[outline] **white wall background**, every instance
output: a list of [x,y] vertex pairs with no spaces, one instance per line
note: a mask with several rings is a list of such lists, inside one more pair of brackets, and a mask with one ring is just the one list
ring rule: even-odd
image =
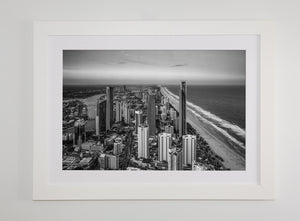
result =
[[[299,69],[300,59],[300,5],[298,0],[209,0],[205,1],[201,0],[105,0],[0,0],[0,43],[1,103],[0,114],[1,118],[0,193],[0,220],[82,220],[86,219],[101,220],[192,220],[242,220],[246,221],[273,220],[299,220],[300,210],[300,147],[298,143],[300,128],[300,107],[298,95],[300,95],[299,83],[300,77]],[[276,81],[276,133],[274,137],[276,141],[276,189],[277,193],[275,201],[127,201],[110,202],[90,201],[32,202],[32,160],[33,80],[32,56],[33,36],[33,20],[193,20],[202,20],[254,20],[262,19],[273,20],[277,26],[276,54],[276,70],[274,74]]]

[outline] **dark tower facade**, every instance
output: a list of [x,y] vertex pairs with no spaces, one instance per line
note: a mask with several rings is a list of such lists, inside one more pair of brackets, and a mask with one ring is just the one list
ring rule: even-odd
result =
[[186,134],[187,125],[186,124],[186,103],[187,89],[186,82],[184,81],[182,81],[180,86],[179,97],[179,136],[182,136]]
[[113,88],[109,86],[107,87],[106,88],[106,130],[110,130],[113,122]]
[[98,99],[97,102],[96,122],[96,134],[97,136],[101,134],[99,133],[104,133],[106,130],[106,100],[102,100]]
[[147,119],[149,127],[149,135],[151,136],[155,135],[156,130],[156,126],[155,109],[155,94],[152,92],[150,92],[148,98],[147,115]]

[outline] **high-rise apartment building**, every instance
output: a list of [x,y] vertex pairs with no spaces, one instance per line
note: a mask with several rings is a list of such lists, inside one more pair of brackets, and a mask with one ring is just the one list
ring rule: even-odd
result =
[[197,139],[195,135],[183,135],[182,139],[183,153],[183,164],[188,165],[188,164],[192,165],[193,162],[196,161],[196,149]]
[[141,158],[149,158],[149,127],[145,125],[140,125],[138,128],[138,157]]
[[106,130],[110,130],[113,122],[113,88],[109,86],[107,86],[106,89],[106,98],[107,102],[106,107]]
[[179,136],[182,136],[186,134],[186,126],[187,128],[186,121],[186,105],[187,89],[186,82],[184,81],[182,81],[180,86],[179,97]]
[[115,113],[116,111],[115,118],[116,122],[118,122],[122,121],[122,112],[121,101],[117,100],[115,103]]
[[174,126],[170,125],[166,125],[165,127],[165,131],[166,133],[170,133],[172,136],[174,133]]
[[170,133],[160,133],[158,137],[158,157],[159,161],[168,161],[168,158],[169,150],[171,147],[172,140],[171,135]]
[[103,100],[98,99],[97,102],[96,119],[95,117],[96,127],[96,135],[99,136],[100,134],[101,133],[106,131],[106,100],[103,99]]
[[156,125],[155,108],[155,95],[154,93],[150,91],[148,98],[147,115],[147,120],[149,127],[149,132],[150,136],[154,136],[156,131]]
[[135,110],[135,132],[138,133],[138,128],[143,122],[142,123],[143,118],[143,114],[142,116],[143,112],[141,110],[137,110],[136,112]]

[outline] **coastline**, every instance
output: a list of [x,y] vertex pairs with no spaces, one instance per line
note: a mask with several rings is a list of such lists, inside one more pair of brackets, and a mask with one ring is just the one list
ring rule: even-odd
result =
[[[196,116],[195,110],[194,110],[187,106],[187,121],[199,134],[208,144],[212,151],[216,154],[223,158],[224,162],[222,162],[223,165],[231,170],[245,170],[245,150],[238,145],[232,142],[225,137],[221,134],[204,119],[201,120],[200,118]],[[90,120],[93,120],[95,118],[96,104],[95,100],[104,94],[98,94],[87,98],[79,99],[88,105],[88,115]],[[176,110],[178,112],[179,103],[178,99],[176,99],[169,94],[162,86],[161,89],[162,95],[168,98],[171,104]]]
[[[245,149],[244,149],[225,138],[222,134],[218,133],[214,127],[206,121],[196,117],[195,111],[188,107],[187,110],[187,121],[199,134],[202,138],[206,140],[212,150],[218,155],[223,158],[224,162],[223,161],[224,166],[232,170],[245,170]],[[172,106],[178,111],[179,104],[178,100],[172,97],[165,91],[163,87],[161,87],[161,91],[163,95],[168,98]]]

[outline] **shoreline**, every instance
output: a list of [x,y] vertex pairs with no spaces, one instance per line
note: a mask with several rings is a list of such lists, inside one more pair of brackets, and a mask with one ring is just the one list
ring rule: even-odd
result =
[[[206,122],[201,120],[195,116],[194,111],[188,107],[187,110],[187,121],[198,133],[208,144],[210,149],[217,155],[221,157],[224,161],[222,163],[225,167],[231,170],[245,170],[245,149],[242,149],[236,145],[232,143],[227,139],[216,131],[213,127]],[[88,114],[90,119],[94,118],[96,106],[95,105],[95,101],[97,97],[103,96],[103,93],[101,94],[94,95],[90,97],[82,99],[77,99],[82,101],[88,105]],[[178,113],[179,101],[171,97],[168,93],[163,90],[161,90],[163,96],[169,98],[170,103],[175,109]]]
[[[214,152],[218,155],[223,158],[224,162],[223,161],[224,166],[232,170],[245,170],[245,148],[244,150],[232,143],[227,139],[216,131],[212,126],[196,117],[193,110],[187,107],[187,121],[199,134],[209,145],[213,152]],[[176,109],[178,113],[179,102],[163,90],[161,90],[163,96],[167,97],[172,106]]]

